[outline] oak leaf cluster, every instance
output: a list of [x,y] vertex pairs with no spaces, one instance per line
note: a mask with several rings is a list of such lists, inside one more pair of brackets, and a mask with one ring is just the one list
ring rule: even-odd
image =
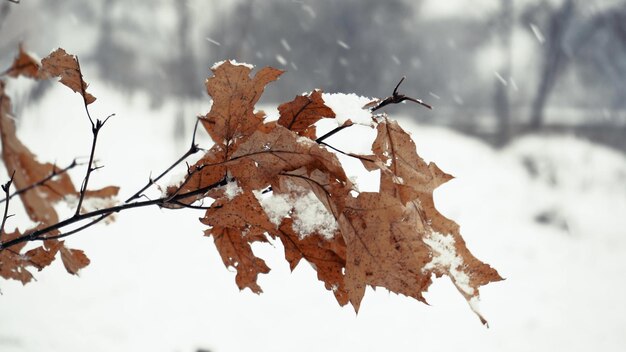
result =
[[[367,170],[380,172],[380,186],[377,192],[360,192],[348,177],[337,156],[337,150],[324,143],[317,134],[316,124],[320,119],[335,119],[335,112],[325,104],[320,90],[300,95],[278,107],[280,115],[277,121],[267,121],[265,113],[254,108],[267,84],[278,79],[284,72],[270,67],[262,68],[252,75],[252,67],[225,60],[212,68],[213,75],[206,81],[206,88],[213,101],[210,111],[198,119],[214,143],[195,164],[189,166],[187,176],[178,184],[169,186],[161,206],[179,208],[199,203],[208,204],[200,222],[206,226],[205,235],[212,237],[224,264],[235,269],[237,287],[258,293],[263,292],[257,281],[259,274],[266,274],[271,270],[264,260],[256,256],[252,249],[252,243],[278,240],[283,244],[285,258],[293,271],[303,260],[310,263],[327,289],[332,292],[340,305],[351,304],[358,312],[367,286],[384,288],[425,302],[423,294],[432,282],[432,277],[448,276],[473,308],[481,286],[501,279],[496,270],[476,259],[466,247],[455,222],[443,216],[435,207],[432,191],[452,178],[433,163],[426,163],[418,154],[411,136],[385,114],[370,114],[377,134],[371,145],[371,152],[365,155],[347,154],[361,161]],[[29,266],[40,270],[51,263],[58,253],[69,273],[75,273],[90,262],[81,250],[67,248],[62,240],[45,240],[42,246],[23,252],[26,242],[7,248],[0,247],[0,277],[28,282],[32,279]],[[0,126],[3,159],[9,173],[15,172],[14,181],[17,188],[23,188],[45,178],[56,166],[38,162],[33,154],[17,139],[9,98],[5,95],[3,82],[0,88],[1,105]],[[13,65],[3,74],[13,77],[21,75],[37,79],[60,76],[60,82],[82,95],[86,107],[96,99],[89,93],[76,58],[59,49],[39,63],[21,50]],[[64,174],[21,194],[20,198],[32,220],[44,226],[60,221],[51,204],[77,192],[68,175]],[[18,232],[8,233],[2,230],[0,244],[24,235]],[[92,196],[114,195],[118,189],[106,189]],[[319,219],[319,223],[311,223],[311,216],[303,207],[316,210],[313,219]]]

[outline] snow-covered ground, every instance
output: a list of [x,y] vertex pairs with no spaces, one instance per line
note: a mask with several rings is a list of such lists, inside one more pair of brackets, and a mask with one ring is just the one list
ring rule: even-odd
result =
[[[260,296],[236,288],[233,272],[226,271],[210,239],[202,237],[201,212],[182,210],[137,209],[118,214],[116,223],[92,228],[67,240],[69,246],[85,250],[92,262],[77,278],[66,274],[60,262],[36,275],[37,281],[25,286],[12,282],[0,281],[0,351],[171,351],[190,352],[202,347],[215,351],[559,351],[622,351],[626,343],[626,307],[622,297],[626,284],[626,157],[615,152],[571,137],[527,137],[498,152],[482,142],[445,129],[419,125],[406,118],[399,122],[412,133],[421,155],[457,177],[436,191],[436,202],[441,211],[461,224],[463,235],[474,255],[498,269],[507,280],[483,287],[481,308],[491,327],[484,328],[447,278],[436,280],[427,296],[430,306],[382,290],[368,290],[358,317],[350,307],[340,308],[305,262],[290,274],[280,243],[256,245],[255,250],[273,270],[258,281],[265,292]],[[125,199],[187,149],[187,142],[171,142],[178,108],[168,103],[159,111],[148,110],[148,100],[140,95],[125,97],[93,80],[90,87],[98,98],[92,109],[94,118],[116,113],[101,133],[97,156],[105,167],[92,175],[93,187],[119,183],[122,187],[120,198]],[[76,156],[87,156],[91,133],[78,96],[56,85],[39,105],[27,107],[20,118],[19,136],[43,160],[65,165]],[[346,150],[368,144],[366,126],[347,129],[327,141]],[[16,202],[10,210],[19,215],[9,219],[8,228],[28,224]],[[187,107],[189,119],[208,110],[208,102]],[[82,171],[74,174],[76,181],[82,178]]]

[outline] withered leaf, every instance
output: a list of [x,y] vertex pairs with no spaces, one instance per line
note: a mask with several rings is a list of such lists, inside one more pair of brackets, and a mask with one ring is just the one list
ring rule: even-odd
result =
[[[479,297],[479,287],[490,282],[502,280],[496,270],[478,260],[470,253],[461,237],[458,224],[442,215],[434,206],[433,191],[452,177],[439,169],[434,163],[426,164],[416,151],[415,145],[409,135],[396,122],[384,120],[378,126],[378,135],[372,146],[372,150],[379,160],[376,164],[381,170],[380,193],[394,197],[403,208],[404,217],[409,218],[410,232],[414,238],[426,245],[431,259],[427,264],[420,267],[423,274],[448,275],[461,293],[470,303]],[[473,305],[469,304],[482,321],[487,323]],[[440,258],[446,258],[453,261],[448,263]]]
[[[11,116],[11,102],[9,97],[4,94],[4,82],[0,82],[0,97],[1,101],[0,112],[0,136],[2,148],[2,158],[8,173],[11,174],[15,171],[13,183],[18,190],[38,183],[53,173],[58,174],[53,178],[46,181],[44,185],[35,187],[20,194],[21,199],[31,220],[42,225],[49,225],[60,221],[53,204],[68,196],[78,195],[78,193],[71,179],[67,173],[61,173],[60,168],[50,163],[38,163],[36,156],[18,139],[14,120]],[[119,187],[111,186],[98,190],[88,190],[85,198],[107,198],[115,196],[119,192]],[[55,230],[52,234],[59,233]]]
[[278,109],[280,114],[278,121],[279,124],[299,134],[315,140],[314,124],[322,118],[334,118],[335,114],[332,109],[325,105],[322,96],[322,92],[318,89],[309,94],[297,96],[293,101],[279,105]]
[[[30,282],[33,278],[33,275],[26,269],[30,264],[28,257],[20,253],[26,244],[27,243],[23,242],[11,247],[0,250],[0,277],[19,281],[23,284]],[[4,243],[19,237],[23,235],[17,231],[10,233],[0,233],[0,242]]]
[[[435,188],[453,178],[452,176],[443,172],[432,162],[428,164],[417,154],[415,144],[409,135],[399,126],[397,122],[384,120],[377,125],[378,134],[372,146],[372,150],[379,161],[376,165],[382,169],[380,192],[393,194],[405,203],[418,198],[423,202],[432,199],[432,193]],[[365,166],[371,168],[371,163],[364,162]]]
[[275,124],[263,131],[257,131],[245,141],[241,143],[228,162],[230,172],[240,183],[251,189],[259,189],[268,184],[275,183],[277,176],[282,173],[292,171],[304,167],[309,171],[317,169],[329,174],[333,179],[347,185],[349,182],[341,165],[335,155],[308,138],[302,137],[279,125]]
[[335,296],[340,305],[346,305],[349,301],[348,293],[345,288],[343,270],[345,266],[345,250],[334,252],[328,242],[336,242],[339,248],[345,248],[345,244],[342,237],[338,236],[331,241],[317,234],[313,234],[303,237],[299,236],[293,229],[293,220],[290,218],[284,218],[278,230],[274,232],[283,244],[285,252],[285,257],[293,271],[302,258],[312,264],[317,273],[319,280],[325,283],[326,289],[331,290]]
[[270,270],[262,259],[256,257],[251,250],[250,243],[257,242],[267,242],[265,231],[274,230],[275,226],[270,222],[258,201],[251,191],[243,191],[231,198],[225,197],[216,200],[200,222],[213,227],[205,231],[206,235],[214,236],[215,243],[225,265],[237,269],[236,282],[240,289],[249,288],[256,293],[262,293],[261,287],[256,282],[258,274],[266,273]]
[[[55,166],[49,163],[42,164],[37,161],[35,156],[16,136],[15,122],[11,117],[11,105],[9,97],[4,94],[4,82],[0,82],[0,97],[1,101],[0,112],[0,135],[2,147],[2,156],[7,172],[11,175],[15,170],[14,184],[17,189],[25,188],[45,178],[54,170],[59,171]],[[27,211],[28,216],[36,223],[49,224],[58,222],[58,215],[54,209],[53,204],[67,195],[71,195],[77,193],[68,175],[64,173],[47,182],[45,187],[36,187],[19,195]]]
[[97,99],[87,91],[88,84],[84,81],[78,60],[75,56],[68,54],[64,49],[59,48],[41,61],[42,65],[42,70],[46,75],[51,76],[59,77],[61,83],[83,96],[86,105],[93,103]]
[[268,219],[263,209],[254,195],[251,191],[243,191],[232,198],[225,197],[217,199],[207,211],[201,222],[207,225],[225,227],[243,230],[253,227],[260,228],[266,231],[276,228]]
[[415,219],[398,199],[388,194],[363,192],[356,198],[349,199],[343,216],[340,220],[340,227],[346,243],[346,285],[352,305],[358,310],[367,285],[383,287],[395,292],[424,301],[422,294],[431,282],[430,276],[420,271],[430,260],[430,250],[421,239],[420,234],[415,231]]
[[248,288],[253,292],[258,294],[263,291],[257,283],[257,279],[258,275],[268,273],[270,269],[263,260],[255,256],[250,246],[250,242],[241,230],[217,226],[205,231],[206,235],[210,235],[214,237],[214,241],[223,262],[228,267],[234,267],[237,271],[236,278],[236,282],[240,290]]
[[207,91],[214,101],[210,111],[201,121],[215,143],[230,147],[235,139],[251,135],[263,122],[265,115],[262,111],[254,113],[254,107],[268,83],[277,79],[284,72],[270,67],[266,67],[258,71],[254,77],[250,78],[251,67],[234,64],[230,60],[211,68],[214,75],[206,80]]
[[63,245],[63,243],[59,241],[55,240],[49,240],[42,246],[40,246],[26,252],[25,255],[29,260],[31,265],[35,267],[40,271],[44,268],[50,265],[54,260],[56,255],[60,249]]
[[67,272],[74,275],[78,274],[79,270],[85,267],[90,264],[90,260],[84,253],[82,250],[67,248],[61,240],[62,245],[60,249],[61,257],[62,261]]
[[23,76],[36,79],[40,78],[40,63],[36,60],[25,51],[22,44],[20,44],[18,56],[14,59],[13,63],[10,68],[3,73],[11,77],[16,77]]

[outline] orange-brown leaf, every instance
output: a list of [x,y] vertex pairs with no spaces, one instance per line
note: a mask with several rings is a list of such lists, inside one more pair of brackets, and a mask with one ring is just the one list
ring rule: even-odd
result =
[[212,204],[211,208],[207,210],[205,215],[201,222],[210,226],[216,226],[232,228],[242,230],[252,227],[260,228],[265,231],[274,229],[275,227],[269,220],[260,204],[252,192],[248,191],[243,191],[231,198],[225,197],[218,199]]
[[18,56],[14,59],[13,63],[10,68],[3,73],[11,77],[16,77],[23,76],[31,78],[40,79],[40,63],[36,60],[25,51],[22,44],[20,44]]
[[[417,154],[415,144],[409,135],[394,121],[383,121],[377,126],[378,134],[371,148],[380,161],[379,165],[383,165],[381,175],[381,192],[393,194],[401,199],[404,204],[417,198],[423,201],[427,199],[432,199],[432,193],[434,189],[453,177],[444,173],[433,163],[428,164]],[[367,167],[371,167],[371,163],[364,163]]]
[[334,118],[335,114],[332,109],[325,105],[322,96],[322,92],[318,89],[309,94],[297,96],[293,101],[281,104],[278,108],[280,115],[277,123],[303,136],[315,139],[314,124],[322,118]]
[[[375,163],[367,163],[366,167],[377,167],[381,169],[380,193],[396,199],[397,204],[402,207],[404,220],[409,226],[403,233],[410,234],[411,241],[417,241],[426,246],[430,257],[429,262],[419,267],[421,274],[428,276],[432,274],[449,276],[459,291],[470,303],[479,296],[479,287],[490,282],[502,280],[497,271],[475,258],[466,247],[460,233],[458,224],[442,215],[435,207],[432,191],[453,177],[440,170],[434,162],[428,164],[417,154],[414,143],[410,137],[396,122],[384,120],[378,126],[378,135],[372,146],[375,155],[379,160]],[[487,323],[471,303],[472,308],[482,321]]]
[[91,104],[97,99],[87,91],[88,84],[83,79],[83,77],[78,60],[74,55],[69,55],[64,49],[59,48],[42,60],[42,69],[47,75],[51,76],[60,77],[59,81],[74,91],[82,95],[86,104]]
[[68,273],[75,275],[83,268],[90,264],[90,260],[84,253],[82,250],[68,248],[61,242],[62,246],[60,248],[61,258],[65,268]]
[[31,265],[35,267],[40,271],[44,268],[50,265],[54,260],[56,255],[60,249],[63,245],[61,241],[51,240],[47,242],[45,246],[40,246],[26,252],[25,255],[29,260]]
[[[23,242],[14,246],[0,250],[0,277],[19,281],[23,284],[30,282],[33,278],[33,275],[26,269],[31,264],[28,259],[28,257],[20,253],[26,244],[26,242]],[[23,235],[18,231],[11,233],[0,233],[0,242],[5,243]]]
[[347,254],[346,263],[346,285],[352,305],[358,310],[367,285],[383,287],[395,292],[424,301],[422,294],[428,287],[431,281],[429,275],[421,270],[430,260],[430,251],[415,228],[415,216],[409,212],[399,200],[388,194],[363,192],[356,198],[350,198],[340,222],[340,226],[346,243]]
[[304,167],[309,171],[317,169],[329,174],[332,178],[348,186],[349,182],[342,167],[335,155],[308,138],[298,136],[297,134],[279,125],[274,124],[266,130],[256,132],[240,145],[233,154],[229,163],[229,169],[233,176],[242,184],[253,189],[258,189],[264,185],[274,183],[279,174],[295,170]]
[[[312,264],[317,273],[319,280],[325,283],[326,289],[331,290],[335,296],[340,305],[346,305],[349,301],[348,293],[345,288],[343,270],[345,266],[345,258],[341,254],[345,255],[345,251],[334,252],[328,244],[329,240],[315,234],[302,237],[295,233],[293,229],[293,220],[290,218],[285,218],[279,228],[275,233],[280,239],[283,244],[285,252],[285,258],[289,262],[291,270],[293,271],[302,258]],[[337,236],[331,242],[337,242],[337,246],[343,249],[345,245],[341,236]]]
[[[19,194],[30,219],[43,225],[50,225],[60,221],[53,204],[68,196],[73,196],[79,194],[68,174],[60,172],[60,168],[50,163],[40,163],[35,156],[17,137],[15,123],[11,115],[11,102],[9,97],[4,94],[4,82],[0,82],[0,136],[2,148],[2,159],[9,175],[15,171],[13,182],[17,189],[23,189],[37,183],[51,175],[54,171],[57,175],[40,186],[36,187]],[[108,198],[117,195],[119,187],[109,186],[99,190],[86,190],[85,198]],[[58,233],[58,230],[51,233]]]
[[[14,184],[17,189],[25,188],[40,181],[50,175],[54,170],[59,171],[55,166],[49,163],[42,164],[37,161],[35,156],[17,137],[14,119],[11,118],[11,106],[10,99],[4,93],[4,83],[0,81],[0,135],[2,147],[2,156],[7,172],[11,175],[15,170]],[[36,187],[19,195],[27,211],[28,216],[35,222],[49,225],[58,222],[58,216],[52,204],[67,195],[74,195],[76,191],[68,174],[61,174],[53,179],[46,182],[45,187]]]
[[202,120],[203,125],[216,143],[229,147],[235,139],[251,135],[263,122],[265,116],[263,112],[254,112],[254,106],[263,92],[266,85],[279,78],[283,71],[269,67],[262,68],[254,77],[250,78],[251,67],[243,65],[233,64],[229,60],[211,68],[214,75],[206,80],[207,91],[214,101],[210,111]]
[[87,190],[85,193],[85,197],[90,198],[109,198],[117,196],[118,193],[120,188],[117,186],[107,186],[97,190]]
[[237,269],[236,282],[240,290],[248,288],[253,292],[258,294],[263,291],[257,283],[257,279],[258,275],[268,273],[270,269],[263,260],[255,256],[251,248],[248,240],[241,230],[216,226],[204,232],[214,237],[214,241],[220,255],[225,266]]

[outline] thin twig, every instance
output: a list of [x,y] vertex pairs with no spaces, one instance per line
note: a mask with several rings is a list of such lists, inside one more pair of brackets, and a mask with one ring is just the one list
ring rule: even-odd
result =
[[7,220],[9,216],[8,215],[9,203],[10,199],[9,194],[10,187],[13,181],[15,174],[15,170],[14,170],[9,181],[3,185],[1,187],[5,194],[5,207],[1,225],[0,226],[0,234],[4,231],[4,227]]
[[387,97],[371,109],[371,113],[387,105],[392,104],[397,104],[408,100],[414,102],[423,106],[429,109],[432,109],[432,106],[423,102],[422,100],[414,98],[398,93],[398,89],[401,84],[405,79],[405,77],[403,77],[396,86],[393,91],[392,96]]
[[189,149],[178,159],[164,171],[158,176],[153,180],[150,176],[148,183],[133,195],[126,200],[125,203],[130,202],[142,196],[143,192],[153,185],[178,165],[190,156],[198,152],[200,149],[196,143],[196,136],[198,125],[200,120],[197,119],[194,129],[191,145]]
[[198,206],[190,204],[188,204],[178,201],[173,201],[169,202],[180,206],[184,208],[187,208],[199,210],[206,210],[213,209],[216,207],[208,206]]
[[[111,114],[103,121],[98,119],[94,125],[92,120],[90,116],[88,116],[92,124],[92,132],[93,136],[91,150],[86,173],[85,177],[83,180],[80,191],[78,203],[75,214],[79,215],[88,185],[89,179],[92,172],[98,169],[98,167],[92,167],[97,143],[98,136],[101,129],[110,117],[114,116],[116,114]],[[86,111],[88,110],[85,104]]]
[[80,66],[79,60],[78,56],[75,56],[77,65],[77,70],[79,74],[80,78],[81,95],[83,99],[83,102],[87,117],[88,117],[93,129],[97,128],[96,127],[91,116],[88,108],[88,104],[86,96],[86,89],[85,84]]
[[320,144],[326,139],[332,136],[342,130],[353,125],[354,124],[345,124],[341,126],[339,126],[337,127],[320,137],[315,140],[316,143]]
[[[20,243],[31,241],[40,241],[63,238],[80,231],[100,221],[109,215],[130,209],[156,205],[162,207],[169,204],[175,204],[183,200],[197,195],[204,194],[210,190],[223,185],[225,180],[221,180],[217,182],[199,189],[179,194],[174,197],[167,196],[156,199],[144,201],[123,204],[86,213],[76,215],[52,225],[36,230],[31,233],[0,244],[0,251]],[[58,230],[79,222],[96,217],[97,218],[77,229],[72,230],[68,232],[53,236],[43,236],[53,231]]]
[[[41,180],[34,183],[24,188],[15,191],[9,195],[9,199],[28,191],[34,188],[45,185],[45,183],[57,176],[61,175],[67,172],[73,168],[79,166],[86,164],[84,163],[79,163],[75,158],[71,164],[62,169],[58,169],[54,165],[52,172],[47,176]],[[4,202],[6,198],[1,198],[0,202]]]
[[352,157],[359,160],[365,161],[374,162],[373,160],[366,158],[368,157],[357,155],[358,154],[348,153],[343,151],[331,145],[324,142],[319,143],[339,153],[347,156]]

